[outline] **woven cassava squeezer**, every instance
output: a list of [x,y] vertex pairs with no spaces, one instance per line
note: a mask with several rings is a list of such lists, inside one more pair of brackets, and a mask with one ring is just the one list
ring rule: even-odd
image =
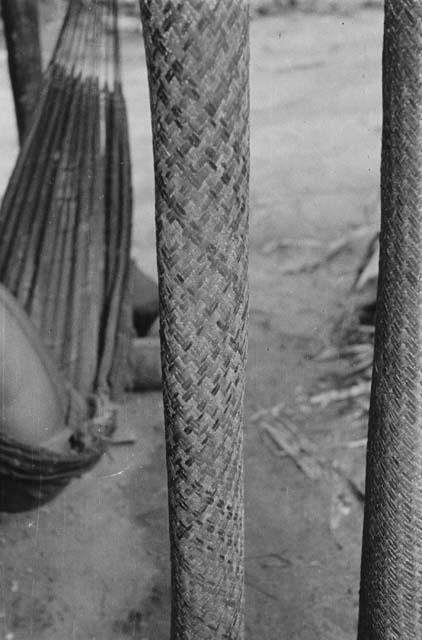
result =
[[422,208],[422,5],[418,0],[386,0],[385,7],[383,66],[383,131],[382,144],[380,260],[376,323],[374,364],[369,423],[366,484],[366,493],[361,574],[359,626],[358,640],[415,640],[422,637]]
[[[166,431],[172,578],[172,640],[241,640],[244,636],[243,406],[247,344],[248,283],[247,278],[249,150],[249,4],[241,0],[140,0],[149,80],[154,150],[161,345]],[[1,433],[0,453],[9,465],[0,467],[1,478],[12,482],[33,506],[52,495],[70,478],[97,461],[105,446],[98,424],[108,433],[113,427],[109,408],[80,430],[81,395],[101,398],[120,386],[119,373],[127,342],[125,303],[130,235],[130,183],[126,120],[120,84],[116,23],[117,1],[70,0],[64,26],[46,75],[41,103],[9,184],[0,213],[0,278],[25,310],[63,378],[59,391],[72,433],[69,452],[56,454],[49,447],[24,446]],[[37,350],[53,400],[58,377]],[[55,442],[54,428],[46,442]]]
[[172,577],[171,640],[237,640],[244,637],[243,547],[243,406],[247,341],[247,319],[248,299],[247,262],[249,151],[248,3],[240,0],[157,0],[140,2],[149,79],[153,135],[164,402],[165,408]]

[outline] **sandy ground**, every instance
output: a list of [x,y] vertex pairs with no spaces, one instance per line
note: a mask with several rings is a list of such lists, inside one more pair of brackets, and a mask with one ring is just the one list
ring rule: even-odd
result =
[[[342,443],[365,436],[365,424],[352,422],[333,407],[317,410],[307,401],[327,367],[311,358],[327,343],[332,322],[346,302],[353,271],[366,247],[364,239],[326,265],[310,273],[286,274],[286,265],[294,265],[315,255],[315,248],[277,249],[273,240],[313,238],[327,244],[361,225],[377,224],[381,113],[381,53],[382,13],[372,8],[345,15],[292,14],[256,19],[251,25],[251,149],[252,155],[250,280],[251,284],[250,349],[246,406],[247,638],[306,640],[350,640],[355,637],[358,593],[362,506],[340,477],[352,478],[358,487],[363,487],[364,448],[348,449]],[[126,640],[166,640],[169,627],[169,584],[166,485],[161,394],[129,395],[120,415],[121,433],[137,437],[135,447],[116,451],[82,480],[74,482],[56,501],[34,513],[0,516],[0,640]],[[125,79],[131,129],[136,213],[133,251],[144,270],[155,276],[151,135],[144,55],[138,31],[127,29],[124,45]],[[16,152],[16,135],[8,82],[5,51],[0,48],[0,193],[4,189]],[[268,437],[268,429],[286,435],[286,425],[312,444],[313,466],[299,466]],[[324,472],[335,463],[340,473]],[[53,33],[55,24],[49,24],[46,33]]]

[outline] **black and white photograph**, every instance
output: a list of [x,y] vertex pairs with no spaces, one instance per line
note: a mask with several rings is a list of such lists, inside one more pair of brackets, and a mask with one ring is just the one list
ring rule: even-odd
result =
[[418,0],[0,0],[0,640],[422,640],[422,2]]

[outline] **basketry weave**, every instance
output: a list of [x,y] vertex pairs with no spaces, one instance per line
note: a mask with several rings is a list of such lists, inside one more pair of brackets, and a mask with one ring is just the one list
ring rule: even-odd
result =
[[247,337],[248,284],[247,277],[248,191],[249,166],[248,3],[241,0],[202,2],[198,0],[141,2],[141,8],[149,78],[155,163],[156,211],[163,377],[166,430],[172,574],[172,639],[243,639],[244,590],[243,563],[243,498],[242,431]]
[[382,203],[379,280],[376,316],[375,347],[368,439],[366,490],[360,593],[359,640],[414,640],[422,638],[422,333],[422,218],[421,214],[422,192],[422,6],[419,0],[386,0],[385,5],[385,19],[383,65],[383,128],[381,189]]

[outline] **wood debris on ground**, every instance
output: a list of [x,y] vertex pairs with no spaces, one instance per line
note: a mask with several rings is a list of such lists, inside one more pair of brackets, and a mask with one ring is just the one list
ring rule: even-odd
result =
[[[346,488],[354,497],[360,501],[364,499],[363,491],[352,479],[348,477],[337,463],[322,455],[322,449],[309,439],[298,427],[294,422],[285,415],[273,415],[273,408],[269,408],[266,413],[254,414],[254,422],[257,422],[263,437],[270,446],[273,453],[278,456],[288,455],[302,472],[311,480],[325,480],[332,482],[334,478],[341,481],[342,489]],[[347,441],[346,446],[350,448],[350,441]],[[356,446],[356,441],[352,442],[352,446]],[[339,447],[343,446],[339,442]]]
[[270,241],[261,250],[264,255],[269,255],[277,251],[284,251],[293,250],[297,253],[298,250],[314,251],[322,252],[322,254],[315,258],[300,259],[294,258],[286,261],[281,269],[281,273],[284,275],[312,272],[332,261],[344,251],[350,249],[357,241],[361,242],[363,238],[374,237],[374,229],[373,225],[363,225],[353,229],[347,234],[335,239],[327,244],[316,239],[307,237],[303,238],[284,238]]
[[330,403],[347,400],[361,396],[369,395],[370,389],[370,383],[366,380],[345,388],[335,389],[331,389],[311,396],[310,401],[313,404],[317,404],[323,407],[327,407]]
[[366,446],[366,439],[359,439],[333,443],[329,446],[319,446],[309,439],[298,426],[284,412],[282,404],[265,410],[261,410],[253,415],[253,421],[258,424],[263,440],[270,449],[272,453],[278,457],[288,456],[305,476],[312,481],[321,481],[330,487],[330,501],[328,526],[337,544],[341,545],[337,538],[337,531],[345,518],[351,514],[357,505],[362,506],[364,501],[364,491],[363,486],[347,473],[343,466],[332,454],[334,448],[360,449]]
[[[329,484],[331,493],[329,528],[337,542],[337,533],[344,519],[352,513],[356,504],[362,504],[364,500],[363,476],[356,481],[353,475],[356,469],[350,461],[350,455],[356,455],[357,461],[362,459],[367,443],[366,433],[372,373],[374,327],[379,251],[378,233],[374,233],[373,227],[366,226],[355,229],[351,234],[331,243],[323,256],[316,260],[284,265],[283,273],[295,273],[312,270],[330,261],[355,241],[370,237],[368,247],[362,262],[357,270],[352,289],[352,299],[349,307],[335,327],[332,342],[313,357],[314,361],[320,364],[323,371],[315,388],[306,391],[302,389],[296,393],[293,407],[283,401],[271,407],[255,411],[250,420],[258,425],[264,442],[277,457],[290,457],[303,474],[312,481],[322,481]],[[321,245],[311,238],[299,240],[285,238],[281,241],[273,241],[264,247],[263,252],[267,255],[277,250],[302,249],[309,251],[321,250]],[[311,415],[315,424],[324,424],[324,442],[314,443],[305,433]],[[330,417],[336,419],[346,421],[349,437],[340,441],[328,425]]]
[[332,343],[314,357],[315,361],[327,365],[332,364],[332,369],[321,377],[322,388],[310,398],[311,404],[325,407],[334,403],[349,403],[362,413],[362,418],[368,418],[373,359],[373,346],[379,258],[379,232],[371,237],[363,260],[358,267],[352,288],[350,304],[335,326]]

